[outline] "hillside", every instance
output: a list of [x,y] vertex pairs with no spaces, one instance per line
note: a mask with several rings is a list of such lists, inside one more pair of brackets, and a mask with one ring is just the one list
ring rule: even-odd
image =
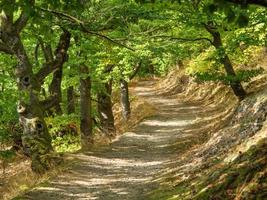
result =
[[[185,76],[173,71],[164,81],[164,85],[161,84],[160,90],[164,87],[164,93],[168,93],[176,96],[178,101],[188,102],[197,105],[204,103],[205,114],[194,113],[197,117],[197,123],[190,127],[191,129],[182,131],[195,136],[196,140],[201,140],[200,136],[205,135],[205,139],[200,142],[195,146],[180,154],[178,150],[177,159],[170,161],[169,167],[161,172],[163,173],[156,180],[162,183],[161,188],[152,193],[151,199],[237,199],[267,199],[266,170],[267,162],[266,158],[267,125],[266,121],[267,113],[266,71],[260,76],[250,81],[247,85],[248,90],[258,92],[253,92],[245,99],[240,104],[229,89],[220,84],[199,84],[188,81],[184,82]],[[266,59],[264,56],[260,61],[258,65],[266,69]],[[177,95],[177,87],[180,88]]]

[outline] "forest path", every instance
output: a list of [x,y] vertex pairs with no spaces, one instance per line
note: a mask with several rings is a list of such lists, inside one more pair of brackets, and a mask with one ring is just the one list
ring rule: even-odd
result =
[[[40,200],[136,200],[147,199],[147,194],[154,189],[158,188],[159,183],[153,179],[161,172],[167,168],[171,160],[175,160],[179,159],[179,143],[184,144],[185,141],[189,141],[192,136],[186,130],[190,130],[198,114],[203,112],[200,105],[193,105],[181,103],[175,98],[171,96],[157,95],[155,88],[155,81],[142,81],[133,89],[135,94],[152,104],[157,108],[157,113],[152,117],[145,119],[130,132],[125,133],[109,145],[74,155],[80,160],[69,170],[32,190],[19,199]],[[183,149],[188,149],[190,145],[184,145]]]

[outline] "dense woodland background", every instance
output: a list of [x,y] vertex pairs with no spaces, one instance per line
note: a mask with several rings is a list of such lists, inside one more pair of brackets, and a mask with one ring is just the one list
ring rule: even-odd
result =
[[42,174],[60,163],[62,159],[59,153],[72,152],[91,147],[98,137],[113,139],[117,134],[114,117],[114,102],[120,102],[121,121],[126,125],[131,115],[131,104],[134,100],[129,94],[128,86],[131,81],[165,76],[171,71],[178,69],[198,83],[213,82],[226,85],[241,102],[254,91],[247,91],[244,85],[253,78],[261,75],[265,69],[256,66],[255,59],[266,51],[267,39],[267,0],[244,1],[226,0],[193,0],[189,1],[177,0],[164,1],[152,0],[65,0],[61,1],[47,0],[0,0],[0,158],[3,170],[23,154],[32,160],[31,168],[35,173]]

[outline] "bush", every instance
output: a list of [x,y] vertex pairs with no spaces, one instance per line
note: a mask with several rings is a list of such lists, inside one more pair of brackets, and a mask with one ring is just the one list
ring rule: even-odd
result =
[[81,147],[81,143],[79,125],[79,118],[76,114],[73,114],[69,115],[65,115],[57,116],[49,118],[46,119],[48,126],[52,139],[52,145],[57,152],[71,152],[79,150]]

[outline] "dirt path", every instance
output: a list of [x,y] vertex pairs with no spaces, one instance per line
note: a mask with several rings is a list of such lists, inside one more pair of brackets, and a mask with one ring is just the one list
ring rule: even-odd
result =
[[190,140],[191,135],[188,135],[185,130],[193,124],[197,114],[202,110],[197,106],[192,106],[180,103],[174,98],[167,96],[158,96],[153,89],[154,82],[144,81],[139,84],[135,89],[135,93],[144,98],[150,103],[155,105],[159,112],[154,116],[147,119],[142,122],[131,132],[125,133],[110,145],[75,155],[81,160],[72,169],[33,190],[19,199],[50,200],[61,200],[65,199],[82,200],[129,200],[138,200],[147,199],[146,196],[150,191],[158,187],[158,183],[152,180],[158,175],[158,173],[168,167],[169,160],[178,159],[177,154],[177,143]]

